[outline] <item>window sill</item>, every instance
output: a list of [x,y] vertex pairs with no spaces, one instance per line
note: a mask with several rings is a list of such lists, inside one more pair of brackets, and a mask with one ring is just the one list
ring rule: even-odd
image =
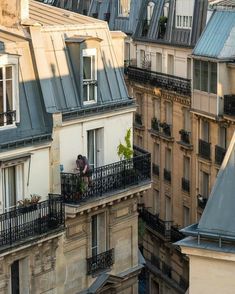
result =
[[3,130],[13,129],[17,128],[17,125],[19,125],[15,123],[11,125],[1,126],[0,127],[0,131]]
[[83,104],[84,106],[89,105],[95,104],[98,102],[95,100],[91,100],[93,101],[87,101],[83,102]]

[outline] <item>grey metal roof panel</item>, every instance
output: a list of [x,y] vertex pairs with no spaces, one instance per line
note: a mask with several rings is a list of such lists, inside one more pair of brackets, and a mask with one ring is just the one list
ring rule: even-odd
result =
[[214,186],[211,193],[205,209],[198,225],[198,231],[209,233],[217,234],[227,236],[235,237],[235,212],[234,214],[235,202],[234,192],[235,188],[234,178],[235,170],[235,132],[232,139],[226,154],[218,175]]
[[[0,131],[0,146],[9,142],[17,141],[50,133],[52,129],[52,124],[51,117],[46,113],[43,100],[38,82],[35,76],[35,69],[32,62],[29,44],[27,40],[22,40],[22,38],[11,34],[6,31],[0,31],[0,42],[2,42],[6,48],[10,47],[11,53],[20,54],[19,63],[19,107],[20,121],[15,128],[7,129],[2,128]],[[8,35],[7,42],[6,41],[6,35]],[[13,43],[9,47],[9,42]]]
[[216,58],[220,59],[233,58],[235,55],[235,41],[234,37],[235,21],[235,11],[215,11],[211,17],[205,29],[195,47],[193,51],[193,55],[199,56],[203,56],[211,58]]

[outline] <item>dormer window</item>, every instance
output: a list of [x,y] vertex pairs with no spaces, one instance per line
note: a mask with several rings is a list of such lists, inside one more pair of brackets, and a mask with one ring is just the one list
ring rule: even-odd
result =
[[84,104],[92,103],[96,102],[97,98],[97,75],[96,54],[96,49],[84,49],[83,52],[83,100]]
[[176,15],[175,19],[176,23],[175,24],[176,28],[190,29],[192,27],[192,23],[194,8],[194,0],[177,0],[176,5]]
[[130,9],[130,1],[132,0],[118,0],[118,16],[121,17],[129,17]]
[[16,67],[13,65],[9,65],[1,66],[0,64],[0,127],[10,126],[14,124],[16,120],[16,99],[15,101],[16,94],[15,83],[16,71]]

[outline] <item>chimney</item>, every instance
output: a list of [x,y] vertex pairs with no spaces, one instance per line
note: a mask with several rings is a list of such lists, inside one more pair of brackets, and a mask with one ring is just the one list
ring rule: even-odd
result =
[[8,27],[12,27],[20,25],[21,22],[29,18],[29,0],[0,0],[0,25]]

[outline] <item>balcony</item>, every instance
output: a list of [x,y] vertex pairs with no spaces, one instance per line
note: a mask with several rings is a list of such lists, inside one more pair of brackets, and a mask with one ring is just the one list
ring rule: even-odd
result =
[[224,114],[231,116],[235,116],[235,95],[225,95],[224,98]]
[[152,170],[154,175],[159,176],[159,165],[158,165],[154,163],[152,163]]
[[179,231],[178,227],[174,226],[171,226],[171,242],[173,242],[173,243],[183,239],[185,236]]
[[134,186],[138,185],[147,181],[149,182],[151,178],[151,158],[150,154],[135,146],[134,151],[134,157],[130,159],[117,162],[107,165],[99,167],[94,169],[92,173],[92,185],[89,187],[86,186],[82,177],[75,173],[61,173],[61,192],[64,199],[65,203],[81,204],[85,201],[107,196],[111,193]]
[[197,197],[198,201],[198,207],[201,207],[199,208],[204,209],[207,203],[208,199],[209,198],[206,198],[203,196],[199,194]]
[[162,73],[151,71],[147,69],[142,69],[137,67],[131,66],[129,66],[126,70],[126,75],[127,73],[129,79],[140,83],[149,84],[155,87],[160,87],[167,90],[172,91],[174,91],[184,95],[191,96],[191,80]]
[[16,120],[16,111],[8,111],[6,112],[0,113],[0,126],[4,126],[13,124]]
[[111,267],[114,263],[114,249],[112,249],[105,252],[99,254],[95,256],[91,257],[87,259],[87,274],[89,275],[98,273],[106,270],[111,268]]
[[199,156],[205,159],[210,160],[211,158],[211,143],[209,143],[203,140],[199,139]]
[[190,139],[191,133],[183,129],[182,128],[179,132],[180,136],[180,141],[184,144],[190,145],[191,144],[191,140]]
[[170,183],[171,183],[171,171],[168,170],[164,168],[164,180]]
[[170,221],[162,221],[158,216],[151,213],[145,208],[143,208],[139,210],[139,215],[142,219],[147,225],[149,227],[153,230],[157,232],[159,234],[165,239],[170,240],[171,238],[171,226],[172,222]]
[[53,232],[54,230],[63,229],[64,225],[64,206],[62,197],[58,196],[50,195],[48,200],[27,206],[23,207],[19,207],[13,210],[0,215],[0,246],[4,247],[0,249],[0,250],[19,242],[23,242],[28,240],[32,241],[32,238],[39,238],[43,234]]
[[159,126],[161,127],[163,135],[165,135],[167,137],[171,137],[171,125],[166,123],[167,122],[162,122],[164,123],[160,123]]
[[215,163],[219,165],[221,165],[223,161],[224,157],[226,153],[226,149],[221,147],[217,145],[215,147]]
[[188,179],[182,178],[181,184],[182,190],[189,193],[190,191],[190,181]]

